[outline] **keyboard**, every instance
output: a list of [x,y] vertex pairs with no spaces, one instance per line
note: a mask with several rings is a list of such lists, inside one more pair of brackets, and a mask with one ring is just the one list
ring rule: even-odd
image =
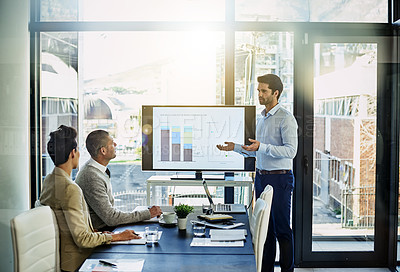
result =
[[222,214],[229,213],[246,213],[246,209],[244,205],[242,204],[224,204],[218,203],[220,204],[216,204],[214,208],[214,213],[218,213]]
[[230,204],[224,204],[218,203],[215,207],[215,212],[228,212],[232,211],[232,205]]

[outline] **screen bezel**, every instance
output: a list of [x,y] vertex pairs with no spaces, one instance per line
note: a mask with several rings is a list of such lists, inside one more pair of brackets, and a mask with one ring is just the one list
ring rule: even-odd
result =
[[250,157],[244,158],[244,169],[206,169],[202,168],[186,169],[179,168],[171,169],[167,169],[163,168],[161,169],[153,167],[153,126],[153,108],[158,107],[176,107],[197,108],[201,107],[206,108],[245,108],[245,130],[244,128],[245,136],[245,144],[247,145],[252,144],[247,140],[250,138],[255,140],[256,116],[256,106],[242,106],[234,105],[236,106],[216,105],[143,105],[142,108],[142,171],[168,171],[191,172],[195,171],[210,172],[255,172],[255,157]]

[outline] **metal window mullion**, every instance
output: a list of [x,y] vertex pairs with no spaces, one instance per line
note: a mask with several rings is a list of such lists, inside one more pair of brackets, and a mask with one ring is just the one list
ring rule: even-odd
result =
[[40,76],[40,62],[41,64],[40,55],[40,32],[31,32],[30,35],[30,159],[31,163],[30,174],[30,190],[31,200],[30,198],[31,207],[34,207],[34,202],[39,196],[41,188],[41,134],[40,136],[41,128],[41,108]]
[[175,22],[167,21],[113,21],[109,22],[91,21],[76,21],[72,22],[64,21],[57,21],[53,22],[30,22],[29,31],[33,32],[37,31],[46,32],[69,32],[92,31],[106,31],[104,32],[113,31],[191,31],[197,29],[206,29],[212,31],[224,31],[226,28],[226,23],[218,21],[205,22],[191,21],[179,21]]
[[235,105],[235,65],[235,32],[234,28],[235,18],[235,1],[225,0],[225,7],[226,8],[225,15],[225,105]]

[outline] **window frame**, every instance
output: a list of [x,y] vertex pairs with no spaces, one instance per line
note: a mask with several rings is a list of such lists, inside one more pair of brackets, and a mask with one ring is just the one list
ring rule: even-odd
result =
[[[31,206],[33,207],[41,189],[41,148],[41,124],[40,59],[41,52],[40,37],[41,32],[76,32],[101,31],[187,31],[199,29],[207,29],[213,31],[223,31],[225,35],[225,105],[235,105],[235,99],[235,33],[245,31],[294,32],[294,70],[293,87],[295,91],[294,96],[294,116],[307,116],[306,96],[311,84],[304,79],[302,62],[306,56],[302,56],[301,46],[308,43],[308,35],[329,37],[330,36],[383,36],[398,37],[398,22],[400,18],[400,1],[388,1],[388,23],[365,23],[307,22],[255,22],[235,21],[235,1],[225,0],[225,22],[187,22],[153,21],[95,22],[80,21],[58,22],[40,22],[40,0],[31,0],[31,10],[29,27],[30,35],[30,140],[30,186]],[[391,122],[389,133],[393,148],[389,161],[390,171],[390,183],[386,185],[390,190],[389,221],[388,232],[397,238],[397,220],[399,177],[399,145],[400,97],[396,91],[398,78],[393,75],[392,100],[384,102],[390,109],[389,118]],[[301,253],[301,244],[302,222],[310,218],[302,218],[301,210],[303,206],[301,202],[306,193],[295,187],[293,203],[295,208],[293,214],[293,222],[301,222],[294,224],[295,232],[295,238],[298,242],[295,246],[295,262],[303,267],[314,267],[318,265],[327,265],[316,262],[303,263]],[[394,269],[397,263],[397,239],[388,241],[387,265]],[[303,156],[297,156],[294,162],[294,172],[298,168],[301,172],[305,162]],[[299,128],[305,127],[307,122],[306,118],[298,118]],[[305,145],[299,145],[298,155],[304,154]],[[297,174],[295,183],[300,184],[303,178]],[[233,188],[226,188],[225,194],[233,194]],[[304,142],[304,138],[300,136],[299,143]]]

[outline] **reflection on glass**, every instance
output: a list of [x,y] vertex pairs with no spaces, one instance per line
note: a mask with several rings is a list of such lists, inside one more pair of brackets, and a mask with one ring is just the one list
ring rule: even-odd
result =
[[223,21],[225,18],[225,0],[203,0],[199,1],[185,0],[145,0],[115,0],[111,1],[107,0],[83,0],[80,9],[80,20],[87,21]]
[[54,166],[46,150],[47,143],[50,132],[56,130],[61,124],[78,128],[78,104],[77,57],[77,33],[72,33],[66,32],[60,33],[52,32],[50,33],[41,33],[41,40],[42,47],[41,60],[41,86],[42,118],[42,160],[43,164],[42,175],[44,177],[51,172]]
[[[400,224],[398,224],[398,230],[397,234],[398,232],[397,243],[397,248],[400,248],[400,241],[399,237],[400,229]],[[400,205],[398,207],[398,222],[400,222]],[[397,256],[397,261],[399,261],[400,259],[400,252],[398,249]],[[400,186],[399,187],[399,198],[398,200],[400,204]],[[400,180],[400,171],[399,172],[399,182]],[[400,170],[400,165],[399,164],[399,168]]]
[[388,23],[388,1],[384,0],[351,0],[347,1],[337,0],[322,1],[318,0],[269,0],[267,4],[263,1],[249,0],[235,0],[236,21],[251,21],[306,22],[353,22]]
[[293,113],[293,33],[289,32],[237,32],[235,40],[235,105],[257,105],[260,113],[263,108],[258,104],[257,77],[269,73],[279,75],[284,85],[284,89],[279,101],[282,104]]
[[349,44],[325,43],[315,45],[314,64],[314,132],[313,191],[313,242],[312,247],[313,251],[374,251],[375,200],[376,146],[377,67],[377,44]]
[[[195,31],[191,32],[93,32],[82,34],[81,53],[79,75],[81,84],[80,89],[80,134],[79,138],[84,140],[91,131],[97,129],[106,129],[114,139],[117,145],[117,156],[110,164],[111,178],[118,208],[125,210],[132,210],[135,205],[146,205],[146,179],[155,173],[141,172],[141,143],[142,139],[141,124],[141,105],[215,105],[224,103],[224,79],[225,75],[224,38],[224,32],[213,32]],[[169,205],[168,188],[162,187],[156,193],[161,205]],[[89,157],[82,144],[80,164],[84,164]]]
[[67,0],[69,1],[61,0],[40,0],[40,21],[78,21],[78,0]]

